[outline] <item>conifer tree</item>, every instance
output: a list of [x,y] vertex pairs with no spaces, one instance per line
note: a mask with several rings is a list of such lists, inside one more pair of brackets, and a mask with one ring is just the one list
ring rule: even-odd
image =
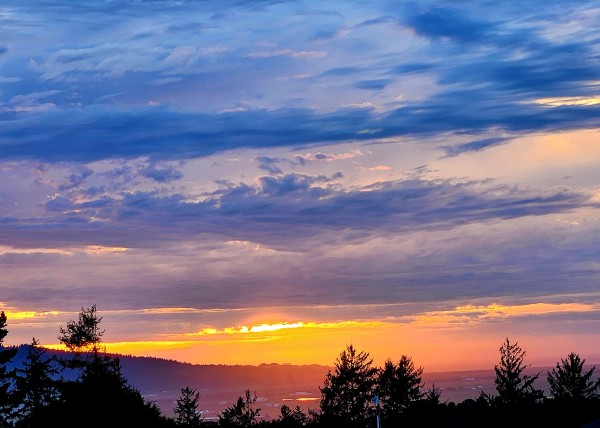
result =
[[431,405],[436,406],[440,404],[441,390],[441,389],[436,386],[435,381],[427,391],[426,391],[424,396],[427,403]]
[[[82,309],[77,321],[69,321],[66,328],[61,327],[59,339],[75,353],[74,364],[68,364],[68,359],[65,366],[77,369],[79,375],[76,380],[62,380],[61,385],[61,399],[50,407],[47,413],[47,422],[45,426],[59,426],[66,428],[85,426],[91,428],[147,426],[156,427],[167,426],[174,422],[164,417],[155,403],[145,401],[139,390],[129,385],[123,373],[119,359],[105,354],[100,354],[100,339],[104,332],[98,328],[102,317],[98,317],[95,304],[91,309]],[[78,355],[84,351],[92,352],[91,358]]]
[[7,369],[7,364],[13,359],[17,352],[17,348],[11,348],[7,349],[3,347],[4,340],[8,333],[7,324],[7,317],[3,310],[0,314],[0,427],[5,422],[8,417],[11,410],[11,405],[8,392],[11,385],[11,381],[13,373]]
[[521,349],[516,341],[513,345],[507,337],[500,349],[501,358],[499,364],[495,366],[495,371],[496,375],[495,382],[497,391],[499,395],[496,401],[500,404],[510,406],[533,404],[543,396],[543,392],[534,387],[534,382],[539,378],[539,373],[533,376],[528,376],[523,373],[527,366],[523,363],[526,352]]
[[344,426],[348,427],[359,426],[364,426],[365,421],[372,416],[374,409],[373,404],[374,390],[377,383],[378,368],[372,366],[372,360],[367,352],[357,352],[353,346],[349,345],[340,355],[336,361],[334,373],[328,372],[324,384],[320,389],[321,393],[321,420],[326,424]]
[[251,426],[257,422],[256,418],[260,416],[260,409],[255,407],[257,399],[256,392],[252,395],[249,389],[246,389],[243,397],[239,396],[235,404],[225,409],[219,416],[219,425],[223,427],[242,427],[246,428]]
[[56,361],[55,357],[45,358],[45,352],[43,348],[39,347],[39,341],[33,338],[31,345],[28,347],[26,359],[21,367],[16,370],[15,383],[15,387],[11,394],[12,399],[17,404],[13,412],[14,418],[27,425],[36,425],[33,421],[41,415],[44,408],[52,404],[58,397],[58,389],[57,378],[59,371],[56,365]]
[[68,349],[77,353],[84,351],[92,351],[96,359],[98,357],[99,347],[104,331],[99,329],[99,325],[102,320],[97,314],[97,309],[95,303],[91,308],[87,309],[81,308],[77,321],[67,321],[66,328],[60,327],[60,334],[58,338]]
[[570,353],[566,359],[562,359],[551,371],[547,373],[547,378],[550,388],[550,393],[552,397],[558,400],[574,401],[581,400],[585,400],[598,397],[598,390],[600,387],[600,379],[593,382],[593,375],[595,370],[595,366],[586,371],[584,369],[585,359],[582,360],[578,354]]
[[403,354],[397,365],[388,359],[385,364],[379,375],[379,383],[380,397],[384,415],[397,415],[406,409],[410,404],[423,397],[422,388],[422,379],[423,367],[415,368],[411,358]]
[[177,401],[177,405],[174,409],[177,424],[182,427],[191,428],[195,428],[200,426],[203,418],[198,412],[199,394],[196,390],[188,386],[181,389],[181,394]]
[[293,428],[298,427],[302,427],[308,424],[309,418],[300,407],[301,406],[297,406],[292,410],[288,405],[282,405],[280,411],[280,415],[277,421],[281,426]]

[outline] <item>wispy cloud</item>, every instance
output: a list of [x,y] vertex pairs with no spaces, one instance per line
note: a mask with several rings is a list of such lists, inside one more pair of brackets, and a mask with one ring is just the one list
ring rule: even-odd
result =
[[190,336],[235,335],[239,334],[268,333],[281,330],[296,329],[331,329],[353,327],[359,328],[376,326],[382,323],[378,321],[357,321],[325,322],[304,322],[299,321],[290,323],[284,322],[270,324],[266,323],[248,326],[230,327],[222,329],[210,328],[205,328],[195,333],[189,333]]
[[465,327],[475,323],[497,319],[534,316],[543,316],[560,314],[600,312],[600,305],[596,304],[574,303],[530,303],[532,304],[514,305],[508,305],[494,304],[483,306],[466,305],[457,307],[451,310],[435,311],[424,313],[413,318],[413,323],[431,326],[460,326]]
[[288,56],[294,58],[307,59],[311,59],[322,58],[326,56],[326,52],[322,51],[295,51],[288,49],[279,49],[281,50],[263,51],[258,51],[252,52],[247,55],[250,58],[267,58],[279,56]]

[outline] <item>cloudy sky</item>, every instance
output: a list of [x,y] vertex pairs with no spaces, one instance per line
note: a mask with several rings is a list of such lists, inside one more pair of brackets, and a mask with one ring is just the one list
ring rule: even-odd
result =
[[553,363],[571,351],[600,362],[600,4],[594,1],[518,2],[465,1],[191,1],[5,0],[0,7],[0,307],[9,316],[8,344],[28,343],[33,335],[49,346],[57,343],[58,328],[95,303],[103,319],[108,350],[206,363],[331,363],[348,342],[371,353],[377,362],[407,354],[426,369],[485,368],[495,363],[505,336],[520,342],[533,363]]

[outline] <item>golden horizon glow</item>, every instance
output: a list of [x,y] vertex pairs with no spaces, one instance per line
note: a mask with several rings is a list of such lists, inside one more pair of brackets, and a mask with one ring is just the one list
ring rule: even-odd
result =
[[[179,349],[198,343],[193,341],[168,341],[163,340],[159,341],[135,341],[113,342],[103,342],[99,345],[102,350],[109,353],[118,353],[120,354],[125,352],[133,354],[140,352],[144,352],[155,349]],[[70,351],[63,343],[54,343],[52,344],[44,344],[43,347],[48,349],[64,351]]]
[[[563,303],[547,303],[503,304],[498,302],[486,304],[458,304],[449,309],[424,311],[413,314],[404,314],[407,309],[405,305],[381,305],[389,311],[398,306],[399,314],[370,320],[304,321],[293,319],[281,312],[261,310],[260,314],[250,311],[245,322],[233,327],[208,326],[194,332],[186,331],[159,333],[129,340],[133,332],[117,336],[117,340],[101,342],[102,351],[114,354],[170,359],[193,364],[258,365],[263,363],[331,365],[346,345],[351,344],[370,353],[376,364],[382,364],[386,358],[398,359],[402,354],[410,355],[420,365],[426,366],[430,370],[459,370],[485,367],[495,361],[498,345],[503,339],[486,331],[489,320],[515,320],[507,324],[503,334],[507,335],[540,355],[548,349],[544,338],[523,332],[516,327],[522,317],[543,317],[558,314],[600,312],[600,305],[573,302]],[[161,318],[167,314],[195,313],[202,310],[191,308],[153,308],[155,309],[102,311],[103,316],[112,313],[120,314],[121,322],[126,319],[134,322],[137,316],[155,315]],[[22,311],[6,313],[13,320],[47,317],[59,315],[66,316],[66,312],[52,311],[40,312]],[[579,344],[581,339],[570,336],[561,336],[561,340],[575,351],[583,353],[590,345]],[[51,349],[67,351],[66,347],[59,343],[44,344],[42,339],[42,346]],[[38,323],[29,325],[22,323],[23,328],[41,328]],[[471,333],[478,336],[476,341],[470,339]],[[109,339],[110,330],[103,339]]]

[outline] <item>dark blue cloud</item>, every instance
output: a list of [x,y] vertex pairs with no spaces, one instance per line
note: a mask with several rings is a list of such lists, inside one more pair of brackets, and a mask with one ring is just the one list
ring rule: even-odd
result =
[[81,167],[77,173],[71,174],[67,177],[67,183],[61,184],[58,189],[62,191],[75,188],[81,186],[87,178],[91,176],[94,172],[89,168],[85,167]]
[[391,81],[387,79],[375,79],[373,80],[367,80],[358,82],[354,86],[359,89],[372,90],[384,90],[387,85],[391,83]]
[[[506,59],[460,66],[450,70],[443,75],[441,82],[445,84],[452,83],[463,83],[471,85],[486,83],[490,85],[489,89],[483,88],[484,93],[490,90],[503,91],[517,91],[521,97],[536,95],[556,96],[565,95],[584,95],[592,90],[581,84],[600,78],[600,72],[597,67],[596,59],[585,57],[569,52],[552,55],[548,52],[543,51],[529,57],[520,59]],[[502,100],[496,95],[495,99]]]
[[474,152],[480,151],[488,148],[494,146],[500,145],[510,141],[510,138],[504,137],[491,137],[472,141],[465,143],[452,146],[446,146],[442,148],[445,152],[446,156],[450,157],[459,155],[463,153]]
[[493,99],[487,99],[485,91],[463,90],[442,93],[421,103],[404,106],[386,114],[377,114],[369,109],[345,109],[325,114],[310,110],[292,109],[273,111],[253,111],[212,115],[178,112],[166,109],[148,109],[114,112],[96,109],[21,115],[2,122],[0,140],[0,159],[29,159],[47,161],[70,161],[89,162],[103,159],[149,157],[155,160],[166,159],[181,159],[206,156],[238,148],[301,147],[364,140],[373,141],[374,135],[359,132],[365,129],[382,129],[375,137],[381,138],[462,131],[481,133],[493,128],[519,132],[534,132],[592,128],[596,128],[600,106],[566,106],[550,108],[533,104],[499,104]]
[[[338,141],[355,135],[360,129],[360,123],[365,122],[366,116],[360,110],[339,112],[323,115],[316,115],[309,110],[257,111],[211,115],[203,114],[182,113],[164,109],[144,109],[132,112],[111,112],[104,109],[88,111],[54,112],[44,114],[25,115],[20,119],[2,122],[3,134],[0,138],[0,159],[32,159],[90,161],[111,158],[129,158],[147,155],[159,159],[174,159],[205,156],[236,148],[251,147],[275,147],[312,145],[319,141]],[[340,135],[341,126],[345,128]]]
[[164,183],[176,180],[183,178],[183,174],[181,171],[170,165],[159,167],[153,164],[147,167],[140,170],[139,172],[142,176],[150,178],[158,182]]
[[406,63],[393,67],[391,70],[392,73],[403,74],[416,73],[425,72],[433,69],[436,67],[432,64],[424,63]]
[[355,67],[335,67],[337,68],[332,68],[326,71],[321,74],[323,76],[348,76],[362,74],[365,72],[365,68]]
[[318,41],[324,41],[332,39],[338,34],[338,30],[321,30],[317,32],[311,37],[311,40]]
[[275,158],[267,156],[259,156],[255,158],[258,164],[258,168],[272,174],[282,174],[282,170],[277,165],[284,160],[279,158]]
[[316,197],[319,198],[327,195],[331,193],[331,189],[320,187],[315,187],[315,184],[322,184],[330,182],[341,177],[338,173],[331,178],[322,175],[318,176],[312,176],[294,173],[278,177],[267,176],[259,178],[260,188],[260,193],[264,196],[281,196],[295,192],[303,199],[307,194],[311,199]]
[[357,28],[364,27],[372,26],[373,25],[386,24],[395,21],[393,17],[391,16],[383,16],[375,18],[374,18],[363,21],[356,25]]
[[489,22],[472,19],[466,16],[463,11],[449,8],[439,8],[435,7],[421,13],[413,13],[409,10],[406,10],[407,16],[403,18],[405,24],[408,25],[421,35],[433,38],[437,38],[446,37],[457,41],[470,43],[474,42],[481,43],[487,40],[495,25]]

